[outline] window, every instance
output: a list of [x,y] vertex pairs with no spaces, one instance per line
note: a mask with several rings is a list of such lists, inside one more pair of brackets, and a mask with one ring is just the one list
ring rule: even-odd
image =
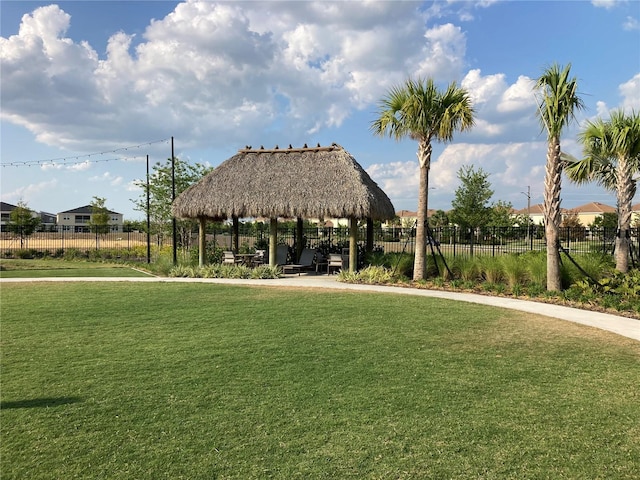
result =
[[75,219],[75,223],[78,224],[90,223],[90,215],[76,215]]

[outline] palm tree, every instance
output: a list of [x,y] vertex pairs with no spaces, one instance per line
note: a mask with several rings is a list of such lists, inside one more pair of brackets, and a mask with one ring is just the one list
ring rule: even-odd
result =
[[418,141],[418,152],[420,178],[418,202],[414,270],[414,280],[424,280],[426,267],[426,228],[428,205],[428,181],[432,150],[432,140],[447,142],[452,141],[454,131],[462,131],[470,129],[474,123],[474,110],[468,92],[453,81],[444,92],[438,90],[432,78],[415,80],[409,79],[402,85],[392,87],[379,104],[378,118],[370,124],[373,134],[380,136],[388,135],[398,140],[408,137]]
[[558,64],[554,64],[545,70],[537,80],[535,88],[541,94],[537,114],[543,129],[546,130],[548,143],[545,178],[545,186],[543,208],[547,253],[547,290],[554,291],[561,291],[559,243],[558,229],[561,222],[560,205],[561,178],[563,165],[561,158],[560,138],[563,128],[575,119],[575,112],[585,107],[577,92],[577,79],[569,77],[571,65],[561,68]]
[[621,110],[611,112],[609,122],[598,119],[592,122],[588,121],[578,137],[583,146],[584,159],[580,160],[571,159],[567,163],[566,171],[569,178],[576,183],[595,181],[607,189],[616,192],[618,212],[618,234],[616,240],[616,270],[626,273],[629,267],[629,233],[631,222],[631,204],[636,191],[636,182],[632,177],[640,171],[640,114],[633,111],[627,115]]

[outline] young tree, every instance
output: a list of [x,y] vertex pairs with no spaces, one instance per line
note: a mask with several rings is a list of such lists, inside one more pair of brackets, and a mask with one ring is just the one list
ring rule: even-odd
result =
[[21,248],[24,248],[24,243],[27,237],[28,237],[34,233],[41,223],[41,219],[34,211],[29,208],[25,202],[19,201],[17,207],[10,212],[9,221],[7,224],[7,229],[11,232],[19,236]]
[[404,85],[392,87],[379,104],[378,118],[371,125],[371,130],[376,135],[383,136],[388,135],[398,140],[408,137],[418,141],[418,152],[420,183],[418,195],[417,222],[414,267],[414,280],[424,279],[426,271],[427,222],[428,202],[428,182],[433,140],[444,142],[452,141],[454,132],[468,130],[474,125],[474,111],[470,97],[467,91],[452,82],[444,92],[439,90],[432,79],[422,80],[407,80]]
[[[491,205],[489,219],[487,225],[494,227],[514,227],[518,222],[518,217],[513,215],[513,205],[509,202],[499,200]],[[526,220],[524,224],[526,227]]]
[[575,112],[584,108],[584,103],[578,95],[576,78],[570,78],[570,64],[563,68],[555,63],[545,70],[537,80],[535,87],[541,96],[538,106],[537,114],[543,130],[547,132],[547,157],[545,173],[545,185],[543,207],[547,254],[547,291],[561,291],[559,236],[558,228],[561,222],[560,204],[561,180],[563,165],[561,158],[560,138],[563,130],[575,117]]
[[636,181],[633,176],[640,173],[640,113],[632,112],[626,115],[622,110],[612,111],[608,122],[601,119],[588,122],[578,137],[583,146],[584,160],[570,159],[566,169],[568,177],[576,183],[595,181],[608,189],[616,192],[618,211],[618,232],[616,240],[616,269],[621,272],[627,272],[629,267],[629,238],[632,213],[631,208],[636,189]]
[[[171,235],[172,225],[172,214],[171,209],[173,188],[172,167],[170,158],[164,163],[157,162],[152,168],[149,180],[149,213],[152,233],[160,235]],[[175,157],[174,169],[175,173],[175,190],[176,196],[198,181],[213,169],[198,163],[192,165]],[[195,228],[196,222],[192,220],[179,220],[177,223],[181,245],[188,245],[191,231]],[[147,181],[138,179],[134,184],[142,189],[142,193],[138,199],[130,200],[135,204],[134,209],[142,212],[147,213]]]
[[105,207],[106,200],[105,198],[94,196],[92,202],[90,203],[91,209],[91,216],[89,224],[90,231],[102,235],[107,234],[110,230],[109,220],[110,218],[109,210]]
[[438,209],[429,218],[429,225],[436,228],[449,226],[450,222],[447,214],[444,210]]
[[484,226],[489,222],[491,210],[488,203],[494,193],[488,180],[489,174],[481,168],[477,170],[472,166],[463,166],[458,171],[458,177],[462,184],[456,189],[452,203],[452,209],[450,216],[452,222],[463,228],[475,229]]

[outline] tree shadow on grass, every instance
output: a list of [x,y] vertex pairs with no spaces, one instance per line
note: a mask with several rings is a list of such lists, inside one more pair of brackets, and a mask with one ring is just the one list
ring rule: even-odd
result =
[[4,401],[0,402],[0,410],[8,409],[31,408],[48,408],[81,402],[83,400],[78,397],[58,397],[52,398],[41,398],[12,401]]

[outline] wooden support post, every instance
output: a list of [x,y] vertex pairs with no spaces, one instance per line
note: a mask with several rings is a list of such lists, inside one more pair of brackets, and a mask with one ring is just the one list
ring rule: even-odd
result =
[[349,258],[349,271],[354,273],[357,269],[357,248],[358,230],[357,219],[353,217],[349,218],[350,235]]
[[370,254],[373,252],[374,240],[374,223],[372,218],[368,217],[366,220],[366,252]]
[[206,217],[200,217],[199,220],[199,266],[202,267],[205,265],[206,251]]
[[271,218],[270,221],[269,247],[269,265],[273,267],[277,265],[277,218]]
[[234,253],[239,253],[239,224],[238,217],[234,215],[233,217],[232,215],[232,235],[233,247],[232,249]]

